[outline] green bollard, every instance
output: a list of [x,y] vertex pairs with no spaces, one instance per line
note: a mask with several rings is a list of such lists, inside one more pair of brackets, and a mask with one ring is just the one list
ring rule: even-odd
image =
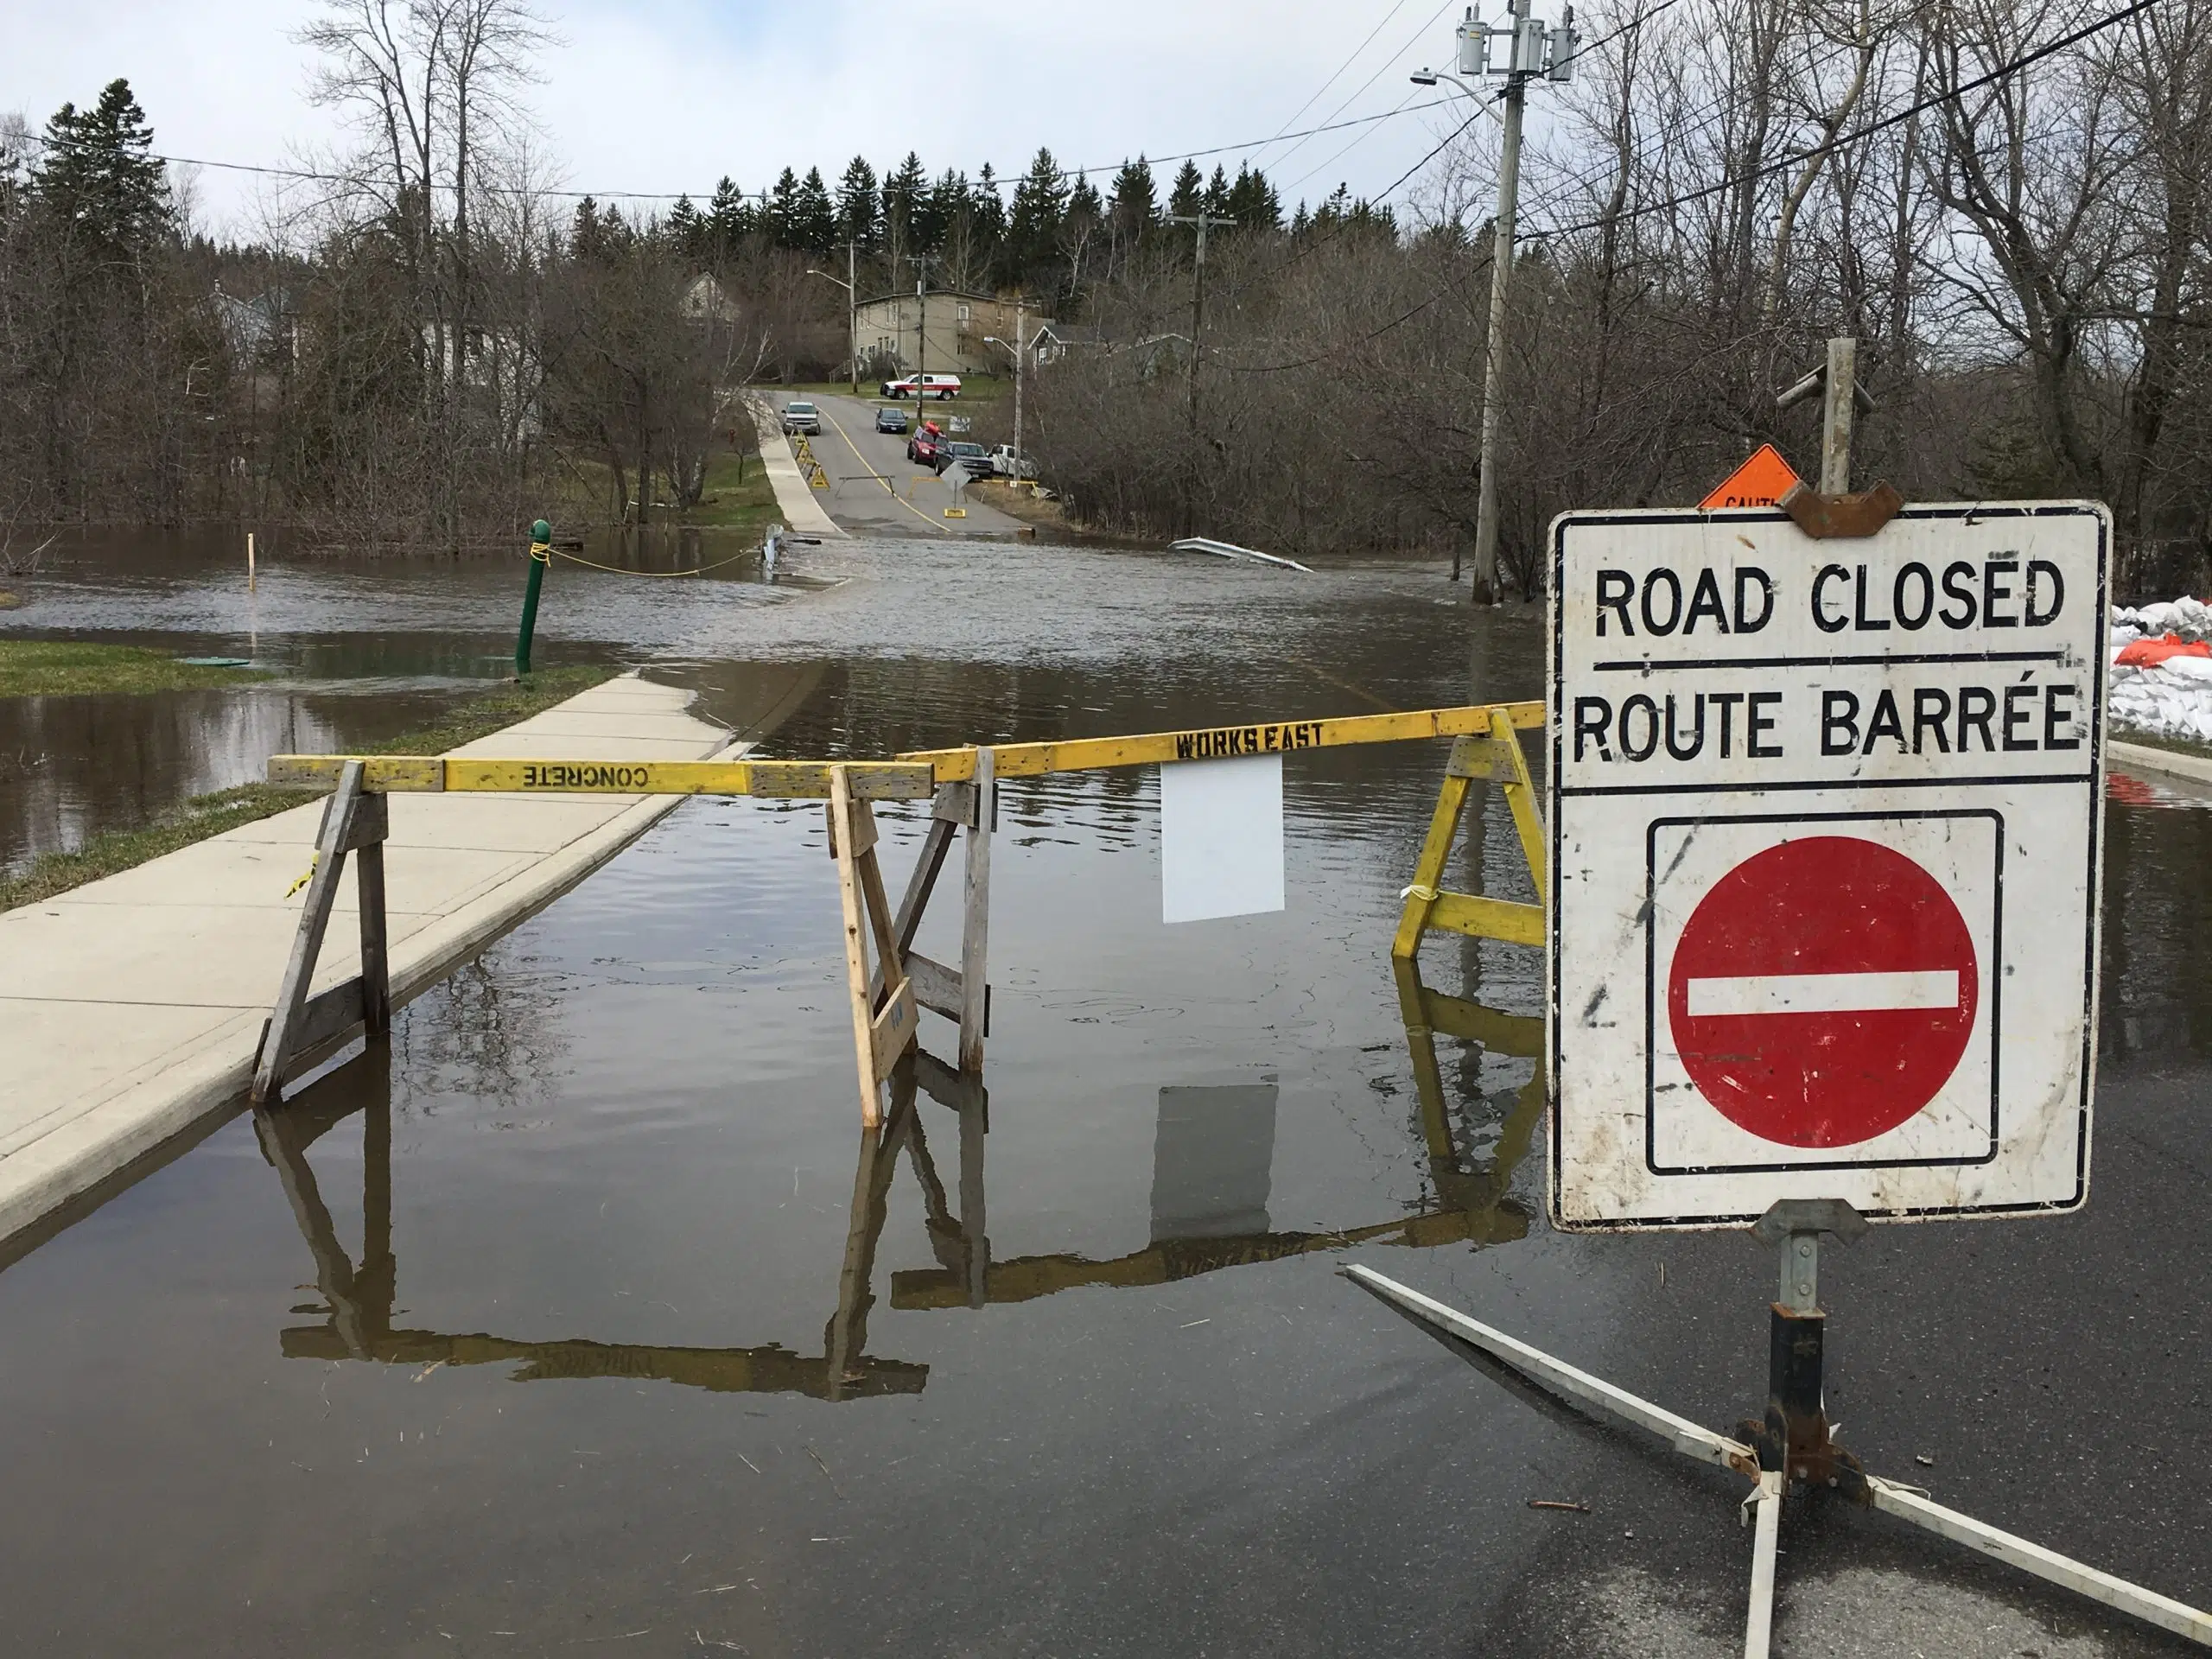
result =
[[541,518],[533,524],[527,586],[516,645],[515,661],[518,678],[526,678],[530,673],[534,629],[543,574],[550,563],[550,524]]

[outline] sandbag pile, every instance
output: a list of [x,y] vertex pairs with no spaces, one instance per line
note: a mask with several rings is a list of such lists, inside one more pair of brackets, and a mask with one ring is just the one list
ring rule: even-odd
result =
[[2194,597],[2186,597],[2135,608],[2113,607],[2110,621],[2111,665],[2107,714],[2118,735],[2124,737],[2128,730],[2212,743],[2212,606]]

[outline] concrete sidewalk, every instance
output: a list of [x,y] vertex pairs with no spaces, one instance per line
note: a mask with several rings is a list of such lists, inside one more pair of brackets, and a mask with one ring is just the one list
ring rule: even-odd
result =
[[763,397],[754,393],[747,398],[756,426],[760,452],[779,508],[791,530],[802,535],[844,536],[848,533],[833,520],[799,469],[789,441],[782,435],[780,416]]
[[[172,1141],[220,1121],[243,1096],[305,899],[287,891],[308,868],[322,809],[320,800],[226,833],[52,899],[0,914],[0,1257],[16,1240]],[[385,861],[393,1004],[418,995],[581,880],[679,804],[683,797],[399,794],[392,797]],[[690,760],[741,753],[752,746],[684,712],[692,694],[624,676],[453,753],[533,759]],[[355,882],[349,867],[312,989],[320,991],[359,972]]]

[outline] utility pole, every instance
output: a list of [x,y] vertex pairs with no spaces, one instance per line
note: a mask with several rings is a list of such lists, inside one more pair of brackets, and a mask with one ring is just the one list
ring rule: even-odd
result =
[[1838,495],[1849,493],[1852,450],[1855,415],[1874,410],[1876,403],[1858,382],[1855,371],[1857,338],[1840,337],[1828,340],[1825,364],[1777,396],[1777,407],[1784,410],[1817,395],[1822,398],[1822,444],[1819,489],[1823,494]]
[[1187,391],[1188,452],[1184,483],[1183,534],[1187,537],[1194,533],[1194,487],[1199,433],[1198,371],[1203,334],[1207,232],[1210,226],[1232,226],[1237,222],[1232,218],[1208,214],[1202,201],[1196,215],[1166,215],[1165,223],[1192,225],[1196,227],[1195,260],[1190,365]]
[[926,276],[928,265],[936,262],[936,256],[925,253],[906,256],[917,270],[917,293],[918,313],[917,350],[914,373],[917,381],[916,397],[916,427],[918,430],[920,423],[920,404],[923,400],[919,382],[925,369],[926,339]]
[[1023,399],[1024,357],[1027,350],[1024,297],[1016,298],[1016,324],[1014,345],[1014,486],[1018,486],[1022,477]]
[[[1571,80],[1579,37],[1573,27],[1573,7],[1565,8],[1560,27],[1552,30],[1530,15],[1531,0],[1510,0],[1503,27],[1484,27],[1471,5],[1456,33],[1461,74],[1503,74],[1503,132],[1495,219],[1478,467],[1477,527],[1473,556],[1472,596],[1476,602],[1497,603],[1501,597],[1497,572],[1497,439],[1501,422],[1503,343],[1517,215],[1517,190],[1527,84],[1539,76],[1562,82]],[[1442,78],[1465,87],[1456,77],[1426,69],[1413,77],[1416,84],[1433,85]],[[1493,64],[1492,41],[1502,37],[1507,44],[1503,67]]]
[[849,369],[851,395],[858,397],[857,352],[856,239],[848,238],[849,262],[848,287],[849,302]]

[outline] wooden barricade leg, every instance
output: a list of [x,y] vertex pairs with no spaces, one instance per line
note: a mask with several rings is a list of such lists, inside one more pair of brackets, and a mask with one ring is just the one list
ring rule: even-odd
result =
[[959,1066],[964,1073],[981,1074],[988,1025],[988,930],[991,844],[996,821],[996,790],[993,750],[979,747],[976,757],[974,816],[969,827],[966,851],[961,977]]
[[[1455,741],[1439,800],[1392,945],[1393,958],[1408,961],[1416,956],[1423,935],[1432,928],[1539,946],[1546,944],[1544,893],[1546,884],[1542,830],[1531,777],[1509,714],[1502,709],[1493,711],[1490,734],[1465,736]],[[1465,813],[1471,781],[1481,779],[1500,779],[1540,899],[1533,905],[1444,891],[1439,884]]]
[[[918,1004],[961,1025],[961,1070],[972,1073],[981,1072],[982,1042],[988,1031],[989,995],[987,958],[989,846],[995,815],[995,785],[989,749],[977,750],[975,781],[944,785],[938,787],[923,847],[893,924],[893,942]],[[961,964],[957,970],[912,949],[922,918],[958,830],[967,833]],[[871,1006],[879,1006],[884,974],[880,963],[870,977]]]
[[[332,1042],[359,1024],[372,1036],[388,1032],[390,1022],[388,939],[382,854],[389,823],[387,797],[365,792],[362,763],[349,760],[341,770],[338,787],[327,799],[299,929],[262,1041],[251,1093],[257,1105],[275,1101],[293,1059]],[[358,855],[363,973],[315,997],[308,995],[348,852]]]
[[[915,998],[899,950],[876,853],[877,832],[871,805],[853,795],[849,769],[833,766],[829,810],[831,850],[837,865],[863,1126],[873,1130],[882,1122],[880,1085],[902,1055],[913,1046],[916,1034]],[[868,960],[868,937],[872,936],[881,973],[882,991],[876,993]]]

